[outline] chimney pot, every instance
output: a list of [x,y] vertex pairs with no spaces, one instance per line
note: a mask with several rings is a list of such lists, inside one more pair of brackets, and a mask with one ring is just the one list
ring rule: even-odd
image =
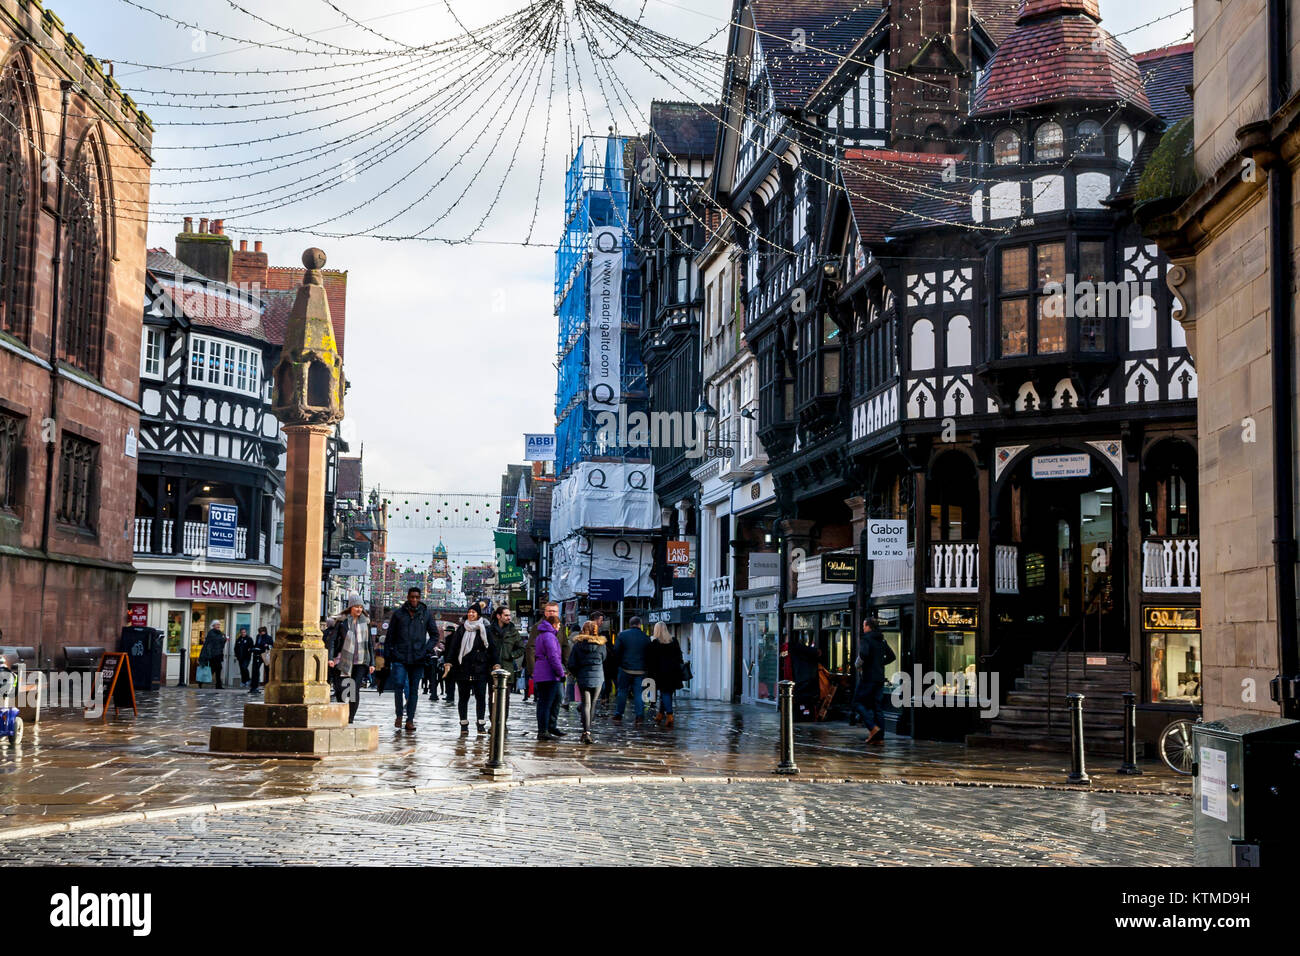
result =
[[212,233],[215,235],[224,235],[224,219],[217,219],[213,221],[213,226]]
[[184,222],[183,233],[191,233],[193,228],[193,218],[188,216],[184,218]]
[[207,234],[208,232],[209,219],[205,217],[201,217],[199,221],[199,234]]
[[257,239],[254,244],[254,251],[260,254],[263,250],[263,242]]
[[246,239],[241,239],[239,246],[239,251],[246,252],[248,243]]

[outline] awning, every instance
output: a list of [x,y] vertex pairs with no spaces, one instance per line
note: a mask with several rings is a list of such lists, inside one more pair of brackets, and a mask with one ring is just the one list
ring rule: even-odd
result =
[[811,596],[787,600],[781,609],[786,612],[797,611],[846,609],[854,604],[854,591],[845,591],[831,594]]

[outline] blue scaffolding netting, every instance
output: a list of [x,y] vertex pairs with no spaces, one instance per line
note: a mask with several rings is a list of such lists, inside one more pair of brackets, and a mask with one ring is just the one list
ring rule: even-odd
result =
[[649,449],[602,444],[598,439],[596,417],[586,407],[588,381],[589,249],[593,227],[610,226],[624,229],[623,253],[622,378],[623,399],[629,411],[645,409],[646,379],[638,335],[641,309],[640,283],[630,236],[629,185],[624,161],[627,139],[615,136],[589,136],[582,139],[565,178],[565,227],[556,255],[555,298],[558,323],[557,354],[558,371],[555,404],[557,448],[556,471],[562,475],[576,463],[592,457],[629,459],[648,457]]

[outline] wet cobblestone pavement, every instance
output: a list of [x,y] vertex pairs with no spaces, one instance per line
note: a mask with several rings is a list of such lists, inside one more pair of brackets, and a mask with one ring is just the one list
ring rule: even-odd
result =
[[[455,707],[422,699],[414,735],[392,729],[392,698],[364,691],[357,721],[380,726],[379,752],[314,761],[219,756],[205,752],[210,725],[239,721],[248,695],[240,691],[171,689],[140,695],[140,713],[91,722],[72,712],[47,711],[17,744],[0,743],[0,839],[23,838],[25,831],[154,820],[242,801],[285,801],[303,809],[303,801],[361,799],[386,794],[390,800],[419,800],[415,790],[481,783],[489,736],[459,737]],[[775,712],[769,708],[682,700],[675,729],[612,723],[606,716],[596,722],[594,746],[579,745],[577,706],[562,715],[561,726],[571,732],[562,742],[536,741],[533,705],[512,697],[508,758],[514,782],[674,778],[681,805],[708,816],[695,794],[718,794],[717,786],[692,783],[695,778],[755,780],[744,787],[771,786],[778,732]],[[1063,754],[1005,752],[891,737],[881,746],[863,747],[863,733],[840,723],[796,726],[800,786],[817,780],[989,785],[1011,788],[1059,788],[1061,793],[951,790],[942,794],[925,787],[926,800],[1059,808],[1084,806],[1065,783],[1069,759]],[[1116,759],[1106,757],[1089,766],[1094,782],[1087,800],[1167,808],[1186,822],[1189,782],[1148,761],[1141,777],[1115,775]],[[915,788],[871,789],[894,794],[900,808],[920,798]],[[841,791],[859,815],[871,808],[848,789]],[[587,799],[573,788],[565,801]],[[991,834],[1005,830],[1005,823],[988,826]],[[1127,791],[1114,797],[1097,793],[1105,790]]]
[[26,864],[317,865],[501,864],[768,865],[1186,865],[1192,856],[1185,801],[1167,796],[793,781],[762,783],[660,783],[606,785],[541,784],[335,801],[317,806],[246,809],[7,842],[8,859]]

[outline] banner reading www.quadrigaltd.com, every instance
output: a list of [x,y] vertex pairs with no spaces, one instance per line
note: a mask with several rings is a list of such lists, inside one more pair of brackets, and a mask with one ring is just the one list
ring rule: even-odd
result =
[[621,399],[623,230],[613,227],[596,227],[592,233],[589,294],[588,357],[589,363],[588,386],[588,407],[594,410],[616,408]]

